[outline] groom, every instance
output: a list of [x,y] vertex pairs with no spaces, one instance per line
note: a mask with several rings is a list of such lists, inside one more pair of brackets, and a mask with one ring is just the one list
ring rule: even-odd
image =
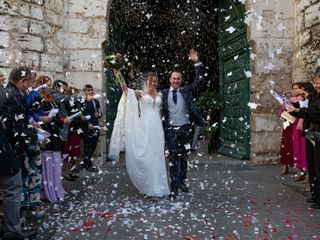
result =
[[181,87],[184,81],[183,78],[182,73],[178,71],[172,71],[169,76],[170,88],[163,90],[163,107],[164,125],[166,141],[168,145],[170,157],[170,167],[171,189],[171,193],[170,198],[176,198],[179,188],[183,192],[188,192],[187,173],[187,150],[185,145],[189,143],[190,137],[189,137],[191,129],[191,122],[195,121],[197,125],[203,125],[204,121],[199,113],[198,115],[193,99],[192,91],[197,88],[202,79],[201,72],[202,74],[202,64],[199,60],[199,53],[192,48],[189,52],[189,59],[194,63],[196,77],[192,84]]

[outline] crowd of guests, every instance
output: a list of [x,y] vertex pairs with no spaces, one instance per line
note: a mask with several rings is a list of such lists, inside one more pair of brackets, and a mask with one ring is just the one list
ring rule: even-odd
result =
[[285,111],[295,118],[292,121],[292,123],[284,128],[282,134],[280,152],[281,174],[283,175],[289,173],[289,167],[293,167],[297,169],[295,181],[307,181],[310,187],[304,190],[311,192],[311,197],[306,199],[307,203],[311,203],[311,208],[320,209],[320,163],[319,159],[320,155],[320,69],[318,68],[315,73],[312,82],[296,83],[292,84],[291,97],[287,98],[288,103],[287,106],[281,105],[281,111]]
[[[79,177],[75,174],[84,169],[95,172],[99,169],[93,164],[93,155],[97,145],[100,131],[99,120],[102,116],[100,104],[92,86],[87,83],[83,88],[84,96],[78,96],[78,89],[71,87],[63,80],[52,81],[48,76],[37,76],[35,72],[24,66],[12,68],[6,87],[4,87],[5,77],[0,70],[0,187],[0,191],[3,195],[3,204],[1,239],[17,239],[32,238],[36,236],[36,231],[32,229],[21,229],[21,219],[27,218],[31,213],[37,218],[45,217],[45,212],[41,207],[41,201],[55,202],[64,199],[65,193],[61,180],[74,181]],[[83,139],[84,147],[83,158],[81,158],[81,138]]]

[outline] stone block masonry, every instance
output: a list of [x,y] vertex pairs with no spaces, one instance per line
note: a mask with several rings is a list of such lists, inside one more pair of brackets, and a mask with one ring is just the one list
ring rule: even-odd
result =
[[[103,57],[102,43],[106,41],[107,23],[108,1],[89,0],[7,0],[0,2],[0,68],[7,76],[13,66],[20,65],[25,65],[33,67],[38,73],[47,75],[53,79],[64,79],[72,85],[80,89],[87,83],[92,84],[99,93],[104,92]],[[100,102],[103,108],[104,102]],[[103,151],[102,147],[97,151]]]
[[320,8],[320,0],[294,0],[296,12],[295,11],[294,46],[293,69],[293,77],[294,81],[310,81],[317,67],[320,67],[320,14],[319,16]]
[[250,123],[251,133],[251,153],[250,158],[254,163],[261,164],[276,161],[279,154],[282,126],[278,116],[279,106],[278,104],[269,93],[270,89],[269,81],[271,80],[275,82],[276,89],[282,94],[286,94],[291,88],[292,79],[293,35],[293,27],[294,18],[292,0],[276,1],[277,0],[262,1],[246,1],[246,10],[253,10],[252,16],[252,20],[248,26],[248,41],[252,50],[255,55],[251,62],[251,69],[253,77],[251,79],[251,102],[258,104],[257,108],[251,110],[251,119]]

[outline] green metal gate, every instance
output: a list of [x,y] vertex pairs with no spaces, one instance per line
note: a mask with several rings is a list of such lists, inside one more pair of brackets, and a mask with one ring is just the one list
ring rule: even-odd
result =
[[[106,107],[106,117],[107,129],[106,136],[107,150],[109,145],[114,123],[116,117],[118,104],[121,97],[122,92],[120,87],[116,82],[110,69],[105,70],[106,84],[106,96],[107,100]],[[115,16],[115,9],[117,9],[116,1],[112,2],[112,7],[110,11],[109,38],[109,39],[105,46],[104,50],[106,55],[109,55],[115,53],[123,53],[123,46],[121,46],[122,41],[121,40],[121,31],[119,31],[121,26],[121,22]]]
[[220,12],[219,19],[219,89],[223,102],[223,110],[221,114],[221,129],[220,134],[221,142],[221,146],[218,152],[227,155],[237,158],[244,159],[249,158],[250,152],[250,111],[248,105],[250,98],[250,78],[247,77],[246,71],[249,71],[249,65],[250,53],[248,48],[246,30],[246,24],[242,21],[244,20],[245,6],[236,0],[219,0],[219,8]]

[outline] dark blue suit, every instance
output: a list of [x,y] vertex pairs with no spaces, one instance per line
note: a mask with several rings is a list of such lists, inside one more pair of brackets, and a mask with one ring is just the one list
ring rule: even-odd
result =
[[[177,193],[179,188],[183,185],[186,186],[187,158],[187,150],[185,147],[186,144],[190,142],[190,137],[191,125],[189,124],[177,127],[178,126],[170,126],[169,121],[169,105],[168,103],[169,89],[165,89],[162,93],[163,93],[163,107],[164,127],[166,139],[167,144],[169,149],[171,166],[170,167],[171,189],[172,192]],[[203,120],[202,116],[198,113],[193,100],[194,100],[192,93],[198,86],[202,79],[201,75],[202,73],[202,65],[195,67],[196,78],[191,85],[186,85],[182,88],[179,89],[179,90],[183,97],[189,118],[189,123],[194,122],[199,125],[203,125]]]

